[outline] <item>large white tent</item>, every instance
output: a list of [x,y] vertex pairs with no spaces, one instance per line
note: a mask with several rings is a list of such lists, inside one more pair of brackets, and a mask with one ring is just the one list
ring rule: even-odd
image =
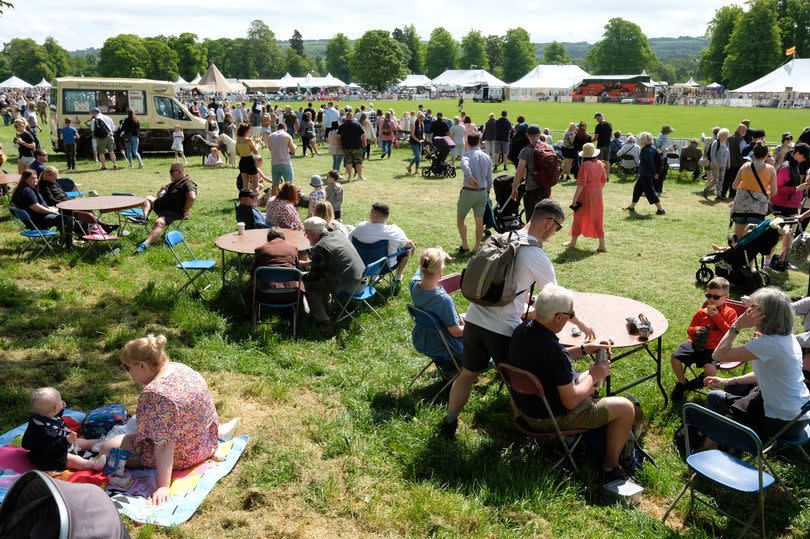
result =
[[23,89],[28,88],[32,88],[32,85],[21,79],[15,76],[12,76],[4,81],[0,82],[0,88]]
[[511,98],[534,97],[544,92],[555,91],[570,91],[586,77],[591,76],[577,65],[549,65],[539,64],[520,79],[509,85]]
[[672,85],[672,88],[698,88],[703,87],[692,78],[694,77],[690,77],[690,78],[687,82],[683,83],[677,83]]
[[292,77],[288,71],[282,78],[278,80],[278,88],[300,88],[304,89],[321,88],[338,88],[347,86],[344,82],[329,73],[324,77],[320,77],[314,76],[309,73],[304,77]]
[[50,88],[51,86],[51,84],[43,77],[41,81],[35,86],[38,88]]
[[425,75],[421,74],[409,74],[406,78],[401,81],[397,86],[401,88],[413,88],[428,87],[432,85],[431,79]]
[[432,80],[432,85],[440,89],[468,88],[487,85],[493,87],[503,87],[508,85],[482,68],[477,70],[447,70]]
[[797,93],[810,93],[810,59],[793,59],[761,78],[741,87],[730,91],[733,93],[781,93],[789,91]]

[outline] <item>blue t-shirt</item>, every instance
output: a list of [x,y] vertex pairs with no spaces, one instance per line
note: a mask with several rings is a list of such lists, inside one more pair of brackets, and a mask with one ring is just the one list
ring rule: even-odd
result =
[[71,126],[66,126],[60,129],[63,137],[63,144],[76,144],[76,136],[78,133],[77,129]]
[[[446,339],[457,361],[460,361],[463,353],[463,338],[450,335],[446,328],[460,324],[460,319],[457,313],[452,299],[441,286],[434,290],[424,290],[417,285],[421,282],[421,273],[418,269],[410,283],[410,289],[413,305],[436,316],[439,320]],[[412,333],[412,341],[416,350],[423,354],[436,360],[447,362],[449,358],[448,354],[438,335],[431,329],[415,326]]]

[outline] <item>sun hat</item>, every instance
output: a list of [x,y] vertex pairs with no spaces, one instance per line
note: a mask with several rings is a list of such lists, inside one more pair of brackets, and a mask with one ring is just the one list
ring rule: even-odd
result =
[[578,153],[579,156],[585,158],[590,158],[598,156],[600,152],[600,150],[596,148],[593,143],[587,143],[583,145],[583,150]]
[[674,132],[670,125],[666,124],[662,126],[661,133],[665,134],[669,134]]
[[326,228],[327,224],[325,220],[319,217],[310,217],[303,222],[305,232],[306,231],[313,231],[318,233],[322,233]]
[[313,175],[310,180],[310,185],[314,187],[322,186],[323,185],[323,181],[320,175]]

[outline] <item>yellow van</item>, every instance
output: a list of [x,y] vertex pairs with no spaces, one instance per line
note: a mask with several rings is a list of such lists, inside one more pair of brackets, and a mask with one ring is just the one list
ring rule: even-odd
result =
[[137,116],[140,123],[140,150],[153,151],[170,151],[174,127],[179,124],[184,132],[186,156],[195,153],[195,144],[190,138],[196,134],[205,135],[205,120],[193,115],[176,98],[174,85],[170,82],[144,79],[64,77],[53,80],[51,91],[51,140],[55,151],[64,151],[58,136],[65,119],[69,117],[81,134],[77,149],[80,155],[91,155],[91,134],[88,124],[93,109],[98,108],[104,114],[109,116],[117,126],[131,108]]

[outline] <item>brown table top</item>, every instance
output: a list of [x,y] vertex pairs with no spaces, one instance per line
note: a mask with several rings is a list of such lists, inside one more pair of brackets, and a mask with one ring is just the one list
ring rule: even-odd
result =
[[[595,331],[597,340],[606,340],[612,338],[616,348],[635,346],[645,342],[636,335],[629,335],[626,326],[626,317],[637,317],[640,313],[645,315],[650,321],[653,331],[647,342],[651,342],[665,333],[668,328],[668,322],[665,316],[658,310],[644,303],[628,298],[603,294],[574,292],[574,310],[579,318],[592,327]],[[563,329],[558,333],[561,343],[565,345],[580,345],[584,340],[583,336],[573,337],[571,331],[573,324],[569,321]]]
[[[251,230],[246,230],[243,235],[239,235],[236,231],[221,236],[215,240],[215,245],[222,250],[242,254],[254,255],[255,249],[265,244],[267,240],[267,229],[255,229]],[[309,250],[312,246],[302,230],[283,229],[287,241],[293,243],[299,251]]]
[[21,177],[21,174],[0,174],[0,185],[6,185],[14,183],[18,183]]
[[106,212],[123,210],[140,206],[144,204],[146,200],[141,197],[125,195],[117,195],[115,196],[103,196],[82,198],[78,198],[58,203],[57,208],[70,211],[93,211]]

